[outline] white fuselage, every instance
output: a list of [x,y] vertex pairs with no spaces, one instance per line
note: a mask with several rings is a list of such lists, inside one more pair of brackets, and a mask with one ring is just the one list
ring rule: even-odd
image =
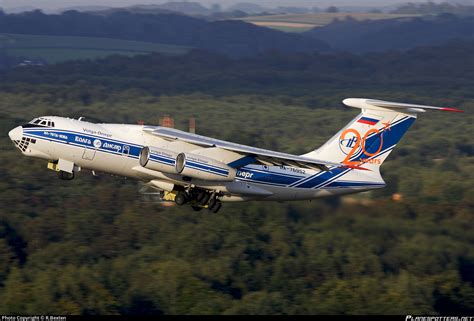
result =
[[[143,125],[110,124],[97,124],[73,119],[58,117],[48,117],[53,123],[55,127],[35,126],[20,126],[12,130],[9,135],[21,150],[24,155],[54,161],[63,160],[74,164],[75,170],[85,169],[133,178],[147,182],[158,182],[155,187],[160,188],[160,182],[182,186],[193,186],[222,193],[221,201],[274,200],[300,200],[340,194],[345,194],[383,187],[385,184],[378,173],[356,171],[346,168],[333,168],[329,171],[321,171],[304,168],[281,166],[272,166],[249,164],[238,168],[235,179],[227,182],[192,179],[186,178],[178,174],[170,174],[143,168],[139,163],[139,154],[142,148],[146,146],[165,149],[179,153],[184,152],[202,151],[204,147],[180,141],[169,141],[143,131]],[[18,144],[23,140],[23,145]]]

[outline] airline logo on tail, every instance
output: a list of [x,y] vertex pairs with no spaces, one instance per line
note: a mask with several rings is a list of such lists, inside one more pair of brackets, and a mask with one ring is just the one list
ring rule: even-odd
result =
[[[343,164],[356,165],[363,163],[365,158],[372,158],[379,154],[383,146],[383,132],[376,128],[369,129],[363,136],[359,130],[353,128],[349,128],[342,132],[340,138],[340,143],[339,145],[346,157],[342,162]],[[374,147],[374,139],[379,144]]]
[[342,152],[346,155],[348,155],[355,148],[356,148],[356,152],[355,153],[359,152],[361,148],[359,140],[360,140],[360,135],[357,135],[353,132],[351,131],[346,133],[346,135],[340,137],[339,142],[339,146]]

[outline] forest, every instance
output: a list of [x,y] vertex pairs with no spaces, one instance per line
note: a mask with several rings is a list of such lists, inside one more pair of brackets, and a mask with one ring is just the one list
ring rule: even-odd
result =
[[57,97],[80,96],[85,106],[95,99],[102,100],[112,93],[134,90],[154,95],[172,95],[197,92],[220,96],[240,94],[254,94],[273,95],[288,103],[296,101],[311,108],[329,107],[349,95],[354,96],[367,95],[378,96],[382,93],[393,96],[397,92],[402,92],[406,98],[416,102],[457,104],[473,97],[474,80],[471,76],[474,72],[474,42],[455,41],[445,46],[421,47],[404,52],[392,51],[376,54],[357,55],[348,53],[330,54],[317,53],[307,54],[282,54],[276,51],[271,51],[253,58],[234,59],[221,55],[198,50],[179,56],[168,56],[159,54],[143,55],[133,57],[115,56],[97,60],[79,60],[54,65],[29,68],[18,68],[0,73],[0,89],[17,93],[25,90],[44,94],[49,93]]
[[[0,314],[363,314],[474,314],[474,149],[473,50],[471,42],[456,42],[447,46],[419,48],[404,52],[357,55],[345,54],[283,54],[271,51],[253,58],[233,59],[200,50],[174,57],[155,54],[132,57],[115,56],[95,61],[73,61],[55,65],[18,67],[0,73],[0,146],[2,153],[0,168]],[[342,107],[340,101],[347,97],[366,97],[462,108],[465,114],[423,113],[381,168],[388,187],[377,191],[339,198],[281,203],[265,202],[226,204],[218,215],[179,207],[165,207],[153,197],[142,195],[140,182],[101,174],[97,178],[85,171],[72,181],[60,181],[43,161],[22,157],[6,134],[12,128],[40,115],[55,115],[111,122],[156,124],[165,113],[175,118],[176,128],[186,130],[189,117],[196,117],[197,133],[241,143],[298,154],[318,147],[357,114],[355,110]]]

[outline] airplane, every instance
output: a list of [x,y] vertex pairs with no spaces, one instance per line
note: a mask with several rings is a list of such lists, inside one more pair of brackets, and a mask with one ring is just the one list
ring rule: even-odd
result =
[[56,171],[60,179],[71,180],[82,169],[113,174],[138,179],[159,192],[162,200],[174,202],[178,205],[190,204],[195,211],[207,208],[216,214],[224,202],[308,200],[321,197],[354,193],[383,188],[385,183],[380,173],[380,167],[401,138],[415,121],[418,114],[430,110],[462,112],[458,109],[392,102],[365,98],[348,98],[342,101],[347,106],[361,109],[360,113],[322,146],[303,155],[296,155],[243,145],[160,126],[121,124],[94,123],[83,120],[51,116],[40,117],[9,131],[9,137],[25,156],[47,160],[49,169]]

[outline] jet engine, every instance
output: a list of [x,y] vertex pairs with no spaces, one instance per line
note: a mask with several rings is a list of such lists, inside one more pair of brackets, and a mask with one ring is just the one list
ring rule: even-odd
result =
[[183,176],[188,177],[205,180],[218,181],[233,181],[236,175],[236,170],[223,163],[204,156],[187,153],[179,153],[176,158],[176,172]]
[[166,173],[177,174],[176,167],[176,160],[178,153],[168,150],[150,147],[145,147],[140,151],[139,158],[139,162],[141,166],[148,169],[162,172]]

